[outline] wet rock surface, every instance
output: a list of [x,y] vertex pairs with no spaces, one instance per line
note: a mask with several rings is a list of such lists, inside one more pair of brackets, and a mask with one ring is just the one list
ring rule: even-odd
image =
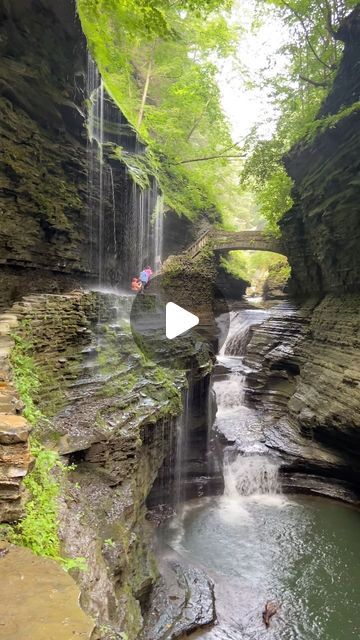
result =
[[18,322],[16,314],[0,314],[0,522],[12,522],[18,520],[23,515],[25,493],[23,485],[23,480],[27,473],[32,460],[30,455],[29,442],[30,425],[24,417],[20,415],[23,407],[13,382],[13,377],[11,369],[11,353],[15,343],[12,335],[16,328]]
[[186,564],[183,559],[167,559],[163,558],[160,565],[161,573],[161,578],[158,582],[152,594],[144,630],[141,636],[141,640],[173,640],[184,637],[193,631],[214,622],[216,617],[215,610],[214,585],[211,579],[200,569]]
[[[172,461],[176,444],[176,417],[183,411],[182,394],[187,385],[186,370],[177,369],[165,370],[143,357],[135,346],[128,321],[133,297],[91,292],[75,291],[69,294],[55,295],[47,294],[27,296],[12,307],[18,323],[16,331],[19,340],[25,340],[40,382],[35,402],[46,417],[37,424],[36,435],[46,446],[57,451],[66,463],[75,464],[76,470],[67,475],[61,500],[60,534],[64,556],[85,558],[88,571],[73,570],[81,591],[81,605],[95,618],[100,636],[106,640],[125,631],[130,640],[138,638],[142,627],[143,616],[149,596],[158,576],[155,558],[150,547],[151,528],[146,519],[146,500],[157,477],[170,492],[174,472],[170,462],[167,468],[162,468],[165,459]],[[211,366],[211,357],[194,346],[194,352],[187,355],[194,378],[200,386]],[[3,438],[14,439],[14,432],[6,422]],[[20,442],[3,445],[9,448],[23,446]],[[24,437],[21,428],[16,437]]]
[[67,640],[71,638],[85,640],[91,640],[94,624],[90,617],[84,613],[79,604],[79,590],[73,579],[55,561],[37,557],[28,549],[0,543],[0,570],[1,574],[0,589],[0,635],[3,640]]
[[[247,377],[245,397],[248,403],[270,415],[269,424],[264,429],[264,443],[267,448],[282,455],[285,459],[284,472],[305,474],[332,479],[354,494],[359,491],[360,469],[357,446],[359,440],[360,368],[359,342],[360,338],[359,296],[348,295],[339,297],[329,296],[320,301],[313,300],[297,308],[293,306],[279,307],[266,322],[254,328],[253,335],[247,349],[245,363],[251,370]],[[303,477],[301,483],[304,488]]]

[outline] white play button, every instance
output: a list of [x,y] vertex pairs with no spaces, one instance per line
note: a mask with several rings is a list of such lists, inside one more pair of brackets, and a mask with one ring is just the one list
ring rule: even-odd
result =
[[169,339],[173,339],[199,324],[199,318],[175,303],[170,302],[166,304],[166,337]]

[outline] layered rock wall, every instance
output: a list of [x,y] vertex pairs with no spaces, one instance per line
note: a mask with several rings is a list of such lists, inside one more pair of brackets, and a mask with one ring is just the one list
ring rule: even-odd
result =
[[18,323],[16,314],[0,314],[0,522],[12,522],[18,520],[23,514],[25,494],[23,486],[23,480],[27,473],[31,462],[29,446],[29,438],[30,426],[26,420],[21,414],[22,404],[13,382],[11,358],[11,352],[15,344],[12,335]]
[[358,6],[338,31],[338,36],[345,44],[344,55],[332,89],[319,114],[319,119],[337,114],[343,109],[353,106],[354,110],[338,120],[318,129],[311,142],[305,140],[296,145],[285,159],[286,169],[294,181],[293,198],[295,204],[280,222],[283,241],[292,270],[293,288],[297,294],[306,295],[317,293],[359,291],[360,254],[358,249],[360,241],[360,118],[359,99],[360,29],[360,10]]
[[[246,363],[253,370],[248,378],[246,396],[249,403],[266,410],[275,418],[275,426],[269,427],[266,436],[268,446],[282,453],[287,463],[284,468],[290,473],[294,472],[307,474],[302,486],[310,488],[312,475],[334,479],[343,484],[352,492],[359,493],[360,479],[360,468],[358,452],[360,441],[360,337],[359,296],[348,294],[340,296],[327,296],[321,300],[312,299],[299,308],[290,305],[282,306],[261,326],[253,328],[253,336],[247,348]],[[333,493],[327,487],[326,494],[339,497],[335,487]]]
[[[0,141],[2,149],[0,187],[0,309],[5,309],[14,301],[31,292],[61,292],[89,282],[124,284],[142,267],[141,260],[149,260],[148,237],[142,237],[141,223],[153,233],[151,221],[157,197],[157,186],[152,175],[142,176],[149,186],[141,188],[134,182],[124,162],[115,156],[114,147],[125,149],[128,154],[141,155],[145,150],[119,109],[103,87],[100,91],[101,79],[93,62],[87,58],[86,42],[77,16],[75,0],[69,0],[59,3],[54,0],[0,0]],[[94,112],[90,118],[87,112],[89,106]],[[100,94],[103,101],[99,107]]]
[[[39,383],[32,392],[32,400],[38,413],[33,435],[46,446],[58,452],[62,460],[76,465],[63,488],[61,503],[60,532],[64,556],[85,558],[87,571],[76,570],[76,578],[81,588],[81,604],[97,620],[102,639],[125,630],[130,640],[138,638],[143,623],[142,619],[152,587],[157,577],[157,568],[149,543],[146,500],[166,458],[173,461],[177,434],[175,420],[182,411],[182,394],[187,385],[185,370],[166,370],[144,359],[134,344],[129,327],[129,316],[132,298],[75,291],[68,294],[48,294],[30,295],[14,304],[11,315],[17,350],[32,361],[32,374]],[[199,354],[199,363],[195,351],[192,365],[194,377],[205,377],[212,363],[204,366],[204,354]],[[16,447],[11,442],[3,444],[3,422],[0,414],[0,456],[3,449]],[[173,478],[170,473],[159,477],[158,485],[166,484],[167,495]],[[0,503],[8,505],[5,483],[0,482]],[[5,467],[5,460],[0,459],[0,473]],[[28,447],[21,441],[17,447]]]
[[15,274],[23,267],[42,269],[42,277],[52,271],[63,273],[88,272],[89,266],[86,243],[88,235],[88,224],[86,206],[86,139],[84,126],[85,76],[86,62],[84,41],[74,18],[76,5],[69,0],[62,9],[62,20],[56,15],[56,2],[20,1],[9,3],[3,0],[0,4],[1,26],[0,99],[0,133],[3,152],[1,167],[1,193],[0,264],[15,268]]

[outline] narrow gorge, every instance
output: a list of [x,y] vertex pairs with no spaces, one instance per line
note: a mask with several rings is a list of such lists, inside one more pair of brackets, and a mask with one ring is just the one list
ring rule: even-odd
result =
[[[283,215],[267,228],[253,193],[225,191],[246,180],[249,144],[231,141],[221,113],[227,98],[220,76],[234,45],[226,40],[224,21],[231,24],[249,9],[211,2],[132,2],[96,0],[0,0],[0,134],[1,140],[0,247],[0,640],[174,640],[188,637],[212,640],[346,640],[359,637],[360,337],[360,177],[360,5],[334,3],[345,15],[326,37],[336,41],[336,63],[325,61],[333,76],[314,118],[278,160],[291,188]],[[196,316],[197,326],[168,340],[168,302]],[[259,141],[264,163],[278,169],[263,140]],[[249,232],[261,238],[263,252],[242,240]],[[291,0],[290,20],[297,20],[298,5]],[[312,52],[316,32],[304,32]],[[142,273],[151,266],[151,278],[141,283]],[[235,73],[247,76],[236,58]],[[233,246],[224,246],[225,234],[232,238]],[[138,293],[132,284],[139,274]],[[246,55],[237,43],[236,55]]]

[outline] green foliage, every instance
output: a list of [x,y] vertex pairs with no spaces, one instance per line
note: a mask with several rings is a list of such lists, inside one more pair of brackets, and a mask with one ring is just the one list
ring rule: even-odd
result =
[[60,546],[57,529],[58,523],[58,501],[60,493],[60,484],[53,472],[58,471],[62,473],[64,469],[56,453],[45,449],[37,443],[32,443],[32,453],[35,458],[35,466],[25,479],[24,483],[30,494],[30,498],[27,502],[25,518],[19,523],[14,534],[13,541],[29,548],[37,555],[59,559],[60,554]]
[[271,98],[277,121],[275,133],[270,139],[262,139],[257,126],[248,137],[245,146],[247,158],[242,175],[242,182],[244,189],[252,189],[256,195],[257,202],[272,231],[276,231],[278,221],[291,205],[291,182],[282,164],[282,158],[296,142],[302,139],[309,141],[326,128],[335,126],[340,119],[347,116],[359,106],[345,104],[337,114],[320,119],[316,118],[323,100],[331,88],[341,57],[342,43],[333,36],[341,21],[356,4],[358,0],[341,0],[334,2],[326,0],[256,0],[258,13],[256,28],[271,14],[279,17],[286,28],[287,39],[278,52],[287,63],[284,71],[274,74],[267,72],[277,63],[271,58],[267,67],[256,79],[256,84],[266,91]]
[[265,281],[272,271],[283,267],[283,276],[286,281],[290,275],[290,268],[286,258],[270,252],[252,251],[230,251],[226,258],[221,258],[221,264],[229,273],[238,278],[248,281],[252,284]]
[[[186,0],[176,2],[144,0],[78,0],[78,11],[90,48],[102,74],[106,87],[125,115],[147,145],[145,163],[156,175],[164,194],[167,206],[190,218],[206,212],[212,219],[219,220],[233,204],[239,191],[235,168],[229,156],[239,155],[232,142],[228,124],[222,110],[217,78],[216,58],[235,55],[239,31],[226,18],[226,10],[231,8],[231,2]],[[137,159],[127,157],[123,149],[116,152],[124,160],[138,184],[144,184],[144,166],[139,168]],[[231,192],[224,198],[225,191]]]
[[316,136],[320,133],[322,133],[328,129],[335,128],[343,119],[348,117],[360,109],[360,100],[351,105],[342,109],[337,113],[329,116],[318,119],[313,122],[309,123],[304,138],[306,142],[310,142],[314,140]]
[[27,342],[20,334],[16,334],[12,336],[15,344],[11,352],[11,358],[12,372],[14,385],[18,392],[25,406],[24,415],[31,425],[35,426],[42,416],[42,414],[35,404],[34,399],[40,386],[40,382],[35,361],[32,355],[32,348],[31,343]]
[[220,263],[223,268],[230,274],[237,278],[247,280],[248,278],[248,270],[247,261],[245,255],[240,251],[233,251],[228,253],[228,257],[221,257]]
[[291,273],[291,268],[286,259],[283,257],[278,260],[269,266],[269,278],[273,286],[282,286],[287,282],[290,277]]
[[114,548],[116,545],[112,538],[109,538],[104,540],[104,545],[107,545],[109,547]]
[[[86,570],[85,560],[81,558],[62,558],[60,551],[60,542],[58,534],[59,500],[65,471],[72,469],[62,463],[58,454],[42,446],[36,439],[32,438],[31,447],[31,453],[34,458],[34,466],[25,478],[24,483],[29,495],[25,508],[25,517],[16,525],[8,529],[8,537],[11,542],[30,548],[37,555],[53,558],[61,562],[66,570],[75,569]],[[24,415],[32,426],[36,427],[40,420],[45,420],[42,412],[36,405],[35,400],[41,384],[38,369],[32,353],[32,344],[23,337],[20,332],[12,336],[15,344],[11,352],[11,358],[12,372],[14,384],[24,405]],[[19,327],[27,331],[28,327],[24,324]]]
[[12,529],[7,533],[11,542],[29,548],[37,555],[54,559],[60,562],[66,570],[76,569],[81,570],[86,570],[86,564],[84,558],[61,558],[60,543],[58,534],[59,502],[61,487],[65,472],[69,471],[70,467],[65,467],[56,452],[46,449],[37,442],[32,441],[31,452],[35,459],[34,467],[25,479],[24,484],[29,493],[29,497],[25,509],[25,517]]

